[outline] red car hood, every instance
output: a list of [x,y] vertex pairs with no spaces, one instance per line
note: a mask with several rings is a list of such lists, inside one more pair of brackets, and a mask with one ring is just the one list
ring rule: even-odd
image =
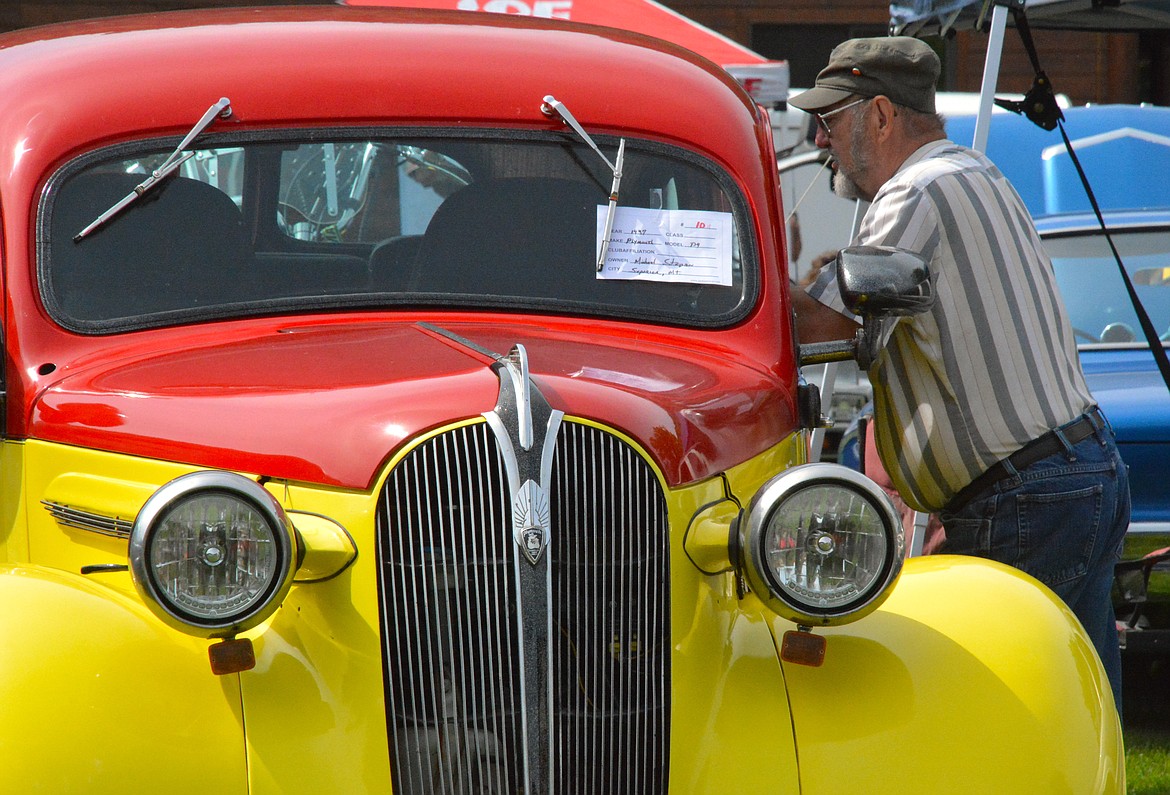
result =
[[[416,324],[368,322],[286,328],[273,333],[120,359],[66,374],[40,395],[34,406],[30,433],[34,438],[288,479],[363,489],[372,486],[383,463],[399,446],[427,429],[492,410],[500,385],[487,356]],[[665,338],[650,340],[566,331],[460,323],[448,328],[485,349],[504,354],[518,341],[526,347],[534,382],[553,408],[621,429],[650,451],[671,484],[701,479],[744,460],[775,443],[795,427],[793,383],[779,381],[769,368],[744,366],[729,351],[685,349]]]

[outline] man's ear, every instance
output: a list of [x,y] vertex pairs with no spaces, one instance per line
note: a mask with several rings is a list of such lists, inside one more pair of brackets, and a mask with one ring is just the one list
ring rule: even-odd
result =
[[884,141],[894,132],[894,120],[897,114],[896,106],[884,95],[879,95],[873,99],[875,134],[879,141]]

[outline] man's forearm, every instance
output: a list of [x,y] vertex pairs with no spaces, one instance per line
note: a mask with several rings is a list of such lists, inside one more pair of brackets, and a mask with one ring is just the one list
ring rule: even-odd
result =
[[790,289],[796,320],[798,338],[801,343],[823,342],[853,338],[860,325],[851,318],[843,315],[808,296],[804,289],[792,283]]

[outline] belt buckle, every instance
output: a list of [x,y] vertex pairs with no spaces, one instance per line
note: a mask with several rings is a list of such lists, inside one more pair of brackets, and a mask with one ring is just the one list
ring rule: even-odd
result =
[[1086,412],[1084,416],[1088,419],[1093,428],[1093,432],[1098,432],[1106,427],[1106,421],[1104,416],[1098,406],[1094,406],[1090,411]]

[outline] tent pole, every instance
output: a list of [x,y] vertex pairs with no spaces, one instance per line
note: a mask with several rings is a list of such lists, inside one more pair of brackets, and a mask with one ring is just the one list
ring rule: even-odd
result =
[[979,151],[986,151],[998,74],[1002,58],[1003,43],[1005,36],[1008,8],[1002,5],[997,4],[993,6],[989,41],[984,69],[980,100],[972,148]]
[[[820,383],[821,399],[822,406],[828,406],[831,412],[836,379],[839,362],[828,362],[824,366]],[[819,427],[813,430],[810,440],[809,462],[814,463],[820,461],[823,454],[825,427]],[[851,241],[855,239],[860,228],[861,222],[868,204],[857,198],[854,204],[854,213],[850,236]]]

